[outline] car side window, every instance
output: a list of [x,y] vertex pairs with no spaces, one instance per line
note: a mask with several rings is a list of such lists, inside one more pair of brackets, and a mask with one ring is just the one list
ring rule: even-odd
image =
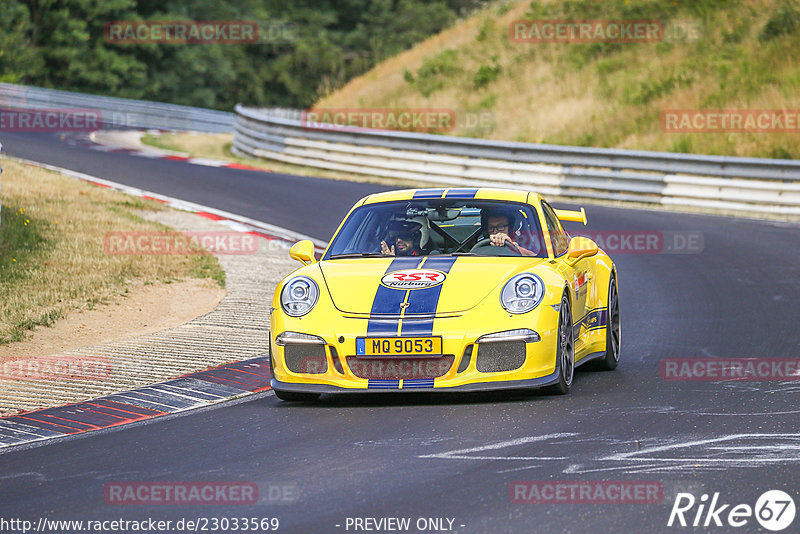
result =
[[543,212],[554,251],[555,256],[559,256],[567,252],[570,240],[568,235],[563,229],[554,211],[546,202],[542,201]]

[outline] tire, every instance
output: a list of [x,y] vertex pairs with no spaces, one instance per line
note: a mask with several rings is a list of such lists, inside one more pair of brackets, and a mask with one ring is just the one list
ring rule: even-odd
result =
[[278,398],[283,401],[294,402],[314,402],[320,398],[321,394],[315,393],[292,392],[288,391],[273,390]]
[[606,341],[606,349],[605,356],[596,362],[596,368],[600,370],[607,371],[613,370],[618,366],[619,360],[621,336],[620,333],[620,319],[618,294],[615,277],[612,272],[609,285],[607,308]]
[[562,297],[559,311],[558,342],[556,352],[556,360],[558,367],[559,378],[558,382],[543,389],[546,394],[563,395],[568,393],[572,384],[574,373],[575,352],[574,349],[574,334],[573,323],[570,304],[566,292]]

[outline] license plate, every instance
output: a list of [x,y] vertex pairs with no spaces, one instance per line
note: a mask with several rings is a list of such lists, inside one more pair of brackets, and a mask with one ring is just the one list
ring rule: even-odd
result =
[[442,339],[439,337],[395,337],[393,338],[357,338],[356,343],[356,355],[364,357],[408,356],[425,357],[437,357],[442,355]]

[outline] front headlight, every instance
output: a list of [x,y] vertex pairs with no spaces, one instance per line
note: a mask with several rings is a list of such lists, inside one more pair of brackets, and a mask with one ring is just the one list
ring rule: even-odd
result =
[[501,293],[501,304],[509,313],[516,314],[526,313],[532,310],[540,303],[544,296],[544,284],[538,276],[532,274],[524,273],[514,277],[507,282]]
[[303,316],[311,311],[319,298],[319,290],[317,284],[310,278],[304,276],[300,276],[292,279],[284,285],[281,294],[281,305],[284,312],[288,315],[294,317]]

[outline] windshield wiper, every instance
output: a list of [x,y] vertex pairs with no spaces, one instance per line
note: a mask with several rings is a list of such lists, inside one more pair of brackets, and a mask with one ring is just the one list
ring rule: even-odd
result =
[[473,252],[454,252],[448,255],[453,256],[477,256],[479,255]]
[[329,259],[344,259],[348,258],[371,257],[391,257],[380,253],[343,253],[341,254],[335,254],[330,256]]

